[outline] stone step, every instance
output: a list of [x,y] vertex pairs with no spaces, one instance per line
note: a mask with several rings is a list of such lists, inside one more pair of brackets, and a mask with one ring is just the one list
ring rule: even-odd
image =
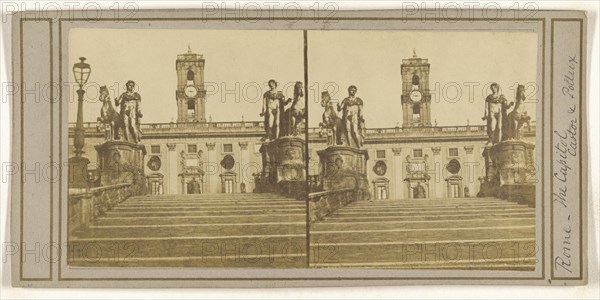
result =
[[233,199],[241,201],[245,199],[249,200],[254,199],[260,200],[281,199],[289,199],[280,195],[270,194],[252,194],[249,193],[245,194],[204,194],[182,195],[157,195],[135,196],[128,199],[128,200],[139,201],[157,201],[180,200],[227,200]]
[[306,202],[271,194],[207,194],[205,195],[169,195],[133,197],[117,205],[110,211],[95,220],[90,226],[74,233],[69,242],[69,258],[71,266],[94,267],[126,266],[131,267],[197,267],[264,268],[303,267],[307,266],[306,255]]
[[235,201],[219,201],[218,202],[212,201],[207,202],[195,201],[151,201],[153,202],[145,201],[126,201],[119,204],[119,206],[134,207],[161,207],[184,206],[197,206],[216,207],[221,206],[244,205],[271,205],[269,206],[291,205],[306,206],[306,202],[302,201],[277,200],[271,201],[257,201],[253,200],[243,201]]
[[391,204],[381,205],[383,204],[351,204],[343,209],[362,208],[376,208],[380,209],[387,208],[393,209],[395,208],[418,209],[416,208],[425,209],[431,209],[453,207],[458,207],[467,208],[472,207],[476,208],[481,207],[525,207],[527,206],[522,206],[516,203],[506,202],[502,203],[472,203],[466,204],[462,203],[446,204],[437,204],[419,205],[415,204],[413,205]]
[[529,225],[525,226],[482,227],[470,228],[440,228],[408,229],[370,230],[321,231],[310,231],[310,239],[311,243],[345,243],[368,242],[394,242],[398,241],[409,242],[421,242],[443,240],[501,239],[516,238],[530,238],[535,236],[535,226]]
[[531,209],[521,208],[513,208],[509,209],[462,209],[433,210],[407,211],[398,210],[396,211],[380,211],[376,210],[368,211],[354,211],[338,210],[331,218],[349,216],[395,216],[418,215],[451,215],[449,214],[458,215],[485,214],[506,213],[531,213]]
[[408,229],[412,228],[416,229],[427,228],[455,228],[474,227],[497,226],[508,226],[512,225],[516,226],[535,225],[535,218],[530,217],[528,218],[485,218],[464,220],[464,219],[445,220],[393,221],[388,220],[383,222],[379,221],[362,222],[346,221],[338,221],[337,223],[335,218],[325,223],[320,223],[312,224],[310,228],[311,232],[326,231],[364,230],[391,229]]
[[83,267],[156,267],[184,268],[188,267],[201,268],[271,268],[275,269],[306,268],[306,258],[305,254],[291,254],[287,255],[275,254],[270,255],[266,254],[262,255],[251,253],[246,255],[234,256],[223,256],[219,255],[215,256],[187,257],[137,257],[116,259],[112,258],[90,258],[86,259],[82,258],[74,258],[69,264],[70,266]]
[[453,205],[451,206],[421,207],[370,207],[364,206],[358,207],[354,206],[350,207],[346,207],[342,212],[369,212],[392,211],[404,211],[408,212],[413,211],[424,211],[428,212],[443,211],[468,211],[491,210],[523,210],[536,211],[526,207],[515,205],[495,205],[491,206],[487,205],[470,206],[462,205]]
[[112,209],[112,211],[126,212],[149,211],[147,212],[158,211],[168,211],[187,210],[191,211],[204,210],[213,210],[217,211],[224,210],[235,210],[258,209],[262,209],[266,210],[274,208],[281,208],[298,209],[302,209],[306,210],[306,207],[303,205],[285,204],[286,205],[223,205],[215,206],[195,205],[159,206],[130,206],[120,205]]
[[375,200],[369,200],[353,202],[356,204],[394,204],[417,205],[443,204],[456,203],[497,203],[508,202],[502,199],[494,198],[431,198],[427,199],[397,199]]
[[484,260],[478,261],[465,261],[441,262],[430,262],[426,263],[416,262],[378,262],[374,261],[368,262],[348,262],[326,263],[310,264],[310,268],[366,268],[389,269],[409,269],[414,270],[423,269],[440,270],[444,269],[461,270],[500,270],[523,271],[535,271],[536,259],[532,258],[524,259],[521,261],[515,261],[510,258],[506,259],[500,259],[492,262]]
[[483,214],[475,214],[463,215],[465,214],[458,215],[446,214],[448,215],[431,214],[427,215],[427,214],[416,215],[412,214],[401,216],[372,216],[368,215],[328,218],[315,224],[324,224],[330,222],[375,222],[398,221],[408,221],[413,220],[417,221],[430,220],[462,220],[488,218],[534,218],[536,213],[505,213]]
[[243,218],[241,215],[281,215],[293,213],[305,213],[306,209],[282,208],[281,209],[275,208],[271,208],[269,209],[238,209],[216,210],[189,210],[183,209],[179,210],[159,211],[144,211],[130,212],[114,210],[106,212],[106,216],[134,217],[137,216],[161,216],[165,217],[180,216],[199,216],[222,215],[237,215]]
[[[286,256],[294,257],[299,256],[306,256],[306,240],[304,235],[292,234],[294,235],[273,235],[217,237],[213,238],[199,237],[174,237],[152,238],[118,239],[73,239],[68,242],[69,259],[86,261],[93,260],[109,260],[117,261],[125,259],[142,258],[149,258],[145,263],[152,264],[151,258],[164,258],[166,262],[170,259],[193,257],[247,257],[255,257],[259,253],[264,256],[279,254],[279,259],[286,261]],[[303,260],[304,266],[307,261]]]
[[204,226],[201,224],[190,224],[186,226],[179,224],[179,226],[167,226],[163,225],[151,226],[132,226],[124,227],[90,226],[82,231],[74,232],[74,238],[91,238],[95,239],[116,238],[125,238],[129,239],[142,238],[175,237],[186,237],[191,236],[200,238],[205,237],[209,238],[216,237],[238,236],[245,235],[254,236],[267,235],[306,234],[306,228],[301,224],[283,223],[279,225],[263,225],[265,224],[252,225],[248,223],[242,224],[215,224],[211,226]]
[[535,257],[540,249],[536,247],[534,239],[525,238],[521,239],[489,239],[454,241],[445,241],[405,243],[401,241],[386,243],[367,242],[363,243],[310,243],[310,264],[350,262],[354,263],[375,262],[384,263],[390,262],[409,263],[430,263],[434,262],[445,263],[452,263],[456,261],[473,261],[484,260],[489,263],[512,260],[513,263],[519,263]]
[[352,221],[361,222],[366,222],[377,221],[382,222],[389,221],[418,220],[461,220],[465,219],[488,218],[517,217],[535,217],[535,212],[512,212],[504,213],[498,212],[500,213],[489,213],[481,214],[483,213],[461,214],[426,214],[384,215],[375,215],[367,214],[347,216],[337,216],[328,218],[315,224],[341,221],[340,222]]
[[127,226],[161,225],[186,224],[209,224],[236,223],[244,222],[247,223],[269,223],[291,222],[306,223],[306,215],[301,213],[294,214],[268,215],[261,214],[255,215],[245,215],[242,220],[238,215],[216,216],[212,215],[200,216],[173,216],[166,218],[162,216],[148,216],[126,217],[102,217],[96,220],[93,224],[100,226],[118,225]]
[[144,200],[128,199],[125,203],[153,204],[159,204],[164,203],[168,204],[173,203],[226,203],[224,204],[233,203],[276,203],[281,202],[298,203],[302,203],[306,202],[302,200],[288,199],[283,198],[263,199],[233,199],[229,198],[225,199],[206,199],[188,198],[190,199],[183,198],[178,199],[166,199]]

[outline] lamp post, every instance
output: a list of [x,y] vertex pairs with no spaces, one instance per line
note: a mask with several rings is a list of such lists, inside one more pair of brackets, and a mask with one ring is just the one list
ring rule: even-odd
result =
[[69,188],[89,188],[89,184],[87,167],[89,163],[88,159],[82,156],[85,143],[85,131],[83,127],[83,97],[85,92],[82,87],[87,83],[91,71],[90,64],[85,63],[86,57],[80,57],[80,62],[73,65],[73,73],[76,81],[79,86],[77,91],[78,97],[77,122],[74,132],[74,149],[75,156],[69,159]]

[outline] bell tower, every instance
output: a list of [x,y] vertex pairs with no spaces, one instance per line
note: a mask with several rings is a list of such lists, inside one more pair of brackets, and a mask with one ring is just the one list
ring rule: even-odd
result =
[[413,48],[413,57],[408,59],[402,59],[401,72],[403,82],[401,100],[403,111],[403,128],[412,127],[431,127],[430,107],[431,103],[431,95],[429,89],[429,79],[430,65],[427,59],[418,58]]
[[176,98],[178,109],[178,115],[177,122],[206,122],[205,113],[205,102],[206,92],[204,84],[204,71],[205,61],[201,54],[192,53],[189,44],[187,53],[178,55],[176,60],[177,82]]

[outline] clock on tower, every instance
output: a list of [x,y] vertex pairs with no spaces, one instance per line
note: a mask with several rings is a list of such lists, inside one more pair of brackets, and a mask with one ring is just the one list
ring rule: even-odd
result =
[[205,115],[205,99],[206,93],[204,85],[204,71],[205,61],[202,55],[191,52],[189,45],[187,53],[183,54],[177,56],[176,65],[177,76],[178,80],[176,94],[176,98],[178,109],[178,122],[206,122]]
[[401,72],[403,82],[401,99],[403,111],[403,127],[424,127],[431,126],[430,110],[431,98],[429,91],[429,74],[430,66],[427,59],[418,58],[414,49],[413,52],[413,57],[408,59],[402,59]]

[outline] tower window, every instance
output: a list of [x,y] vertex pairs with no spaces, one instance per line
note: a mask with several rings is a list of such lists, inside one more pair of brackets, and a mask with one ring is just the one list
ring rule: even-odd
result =
[[187,112],[188,118],[194,118],[195,116],[195,110],[196,112],[195,105],[195,101],[193,100],[189,100],[187,103]]
[[377,150],[376,155],[377,158],[382,159],[386,157],[386,155],[385,150]]
[[413,115],[420,115],[420,105],[416,104],[414,105],[413,106]]
[[412,77],[412,85],[414,86],[416,85],[417,87],[420,83],[420,79],[418,75],[414,74]]
[[233,148],[232,144],[223,144],[223,152],[228,153],[229,153],[233,152]]
[[187,75],[187,81],[194,81],[195,74],[194,73],[192,70],[188,70]]
[[421,116],[421,112],[420,105],[418,104],[414,104],[412,108],[413,112],[413,122],[418,123],[420,122]]
[[195,110],[195,101],[191,100],[187,102],[188,106],[188,110]]

